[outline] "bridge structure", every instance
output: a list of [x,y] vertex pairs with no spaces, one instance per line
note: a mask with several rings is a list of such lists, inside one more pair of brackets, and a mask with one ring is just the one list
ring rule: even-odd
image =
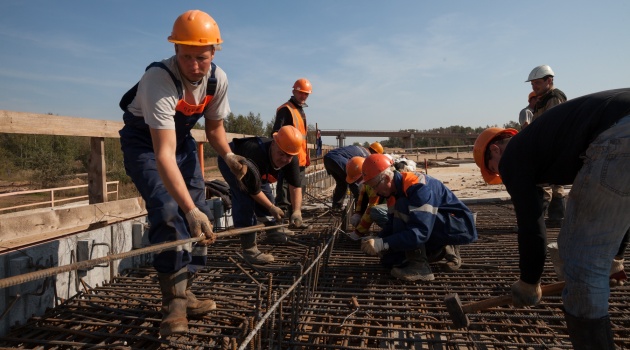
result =
[[422,132],[414,129],[404,130],[381,130],[377,131],[369,130],[356,130],[334,129],[326,129],[328,130],[319,129],[321,136],[335,136],[338,141],[338,147],[343,147],[345,144],[345,139],[348,137],[373,137],[388,138],[393,137],[402,138],[404,142],[405,148],[413,148],[413,142],[415,138],[439,138],[462,139],[473,143],[479,134],[473,133],[468,134],[456,133]]

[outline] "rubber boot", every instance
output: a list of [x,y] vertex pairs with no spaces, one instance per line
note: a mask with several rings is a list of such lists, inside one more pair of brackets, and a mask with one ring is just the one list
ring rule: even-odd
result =
[[409,263],[406,267],[394,267],[391,271],[391,275],[396,278],[406,281],[413,282],[420,280],[421,281],[433,281],[435,278],[430,268],[424,245],[418,249],[410,251],[406,251],[405,254]]
[[216,309],[216,304],[213,300],[207,299],[202,301],[197,299],[191,290],[192,285],[195,275],[191,273],[189,273],[186,289],[187,302],[186,307],[186,312],[188,317],[202,317],[210,311]]
[[445,269],[452,272],[457,271],[461,267],[461,263],[460,250],[458,245],[448,245],[444,248],[446,253],[445,258],[446,262]]
[[565,202],[563,197],[557,197],[553,196],[549,204],[547,212],[549,221],[550,224],[560,226],[564,217],[565,207]]
[[615,346],[613,340],[613,335],[609,316],[598,319],[591,319],[576,317],[565,312],[565,319],[567,323],[567,328],[569,336],[575,350],[614,350]]
[[187,303],[186,291],[188,280],[188,271],[186,267],[174,273],[158,273],[158,279],[162,294],[162,321],[160,325],[160,335],[164,337],[174,334],[188,333],[188,321],[186,317]]
[[257,247],[256,240],[256,232],[251,233],[240,235],[241,245],[243,249],[243,256],[249,263],[256,264],[267,264],[272,262],[275,260],[273,255],[260,252]]

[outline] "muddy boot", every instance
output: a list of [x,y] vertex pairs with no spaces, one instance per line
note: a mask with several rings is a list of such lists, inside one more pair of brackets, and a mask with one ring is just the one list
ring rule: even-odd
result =
[[186,312],[188,317],[202,317],[210,311],[216,309],[216,303],[212,300],[209,299],[205,300],[198,300],[191,290],[192,285],[195,275],[191,273],[189,273],[186,290],[187,302],[186,308]]
[[609,315],[599,319],[589,319],[573,316],[565,312],[565,318],[570,339],[573,345],[575,350],[609,349],[615,349],[615,345],[613,341],[613,335]]
[[266,264],[270,263],[274,261],[273,255],[260,252],[257,247],[256,242],[256,233],[255,232],[251,233],[240,235],[241,244],[243,251],[243,256],[249,263],[256,264]]
[[406,281],[413,282],[420,280],[421,281],[431,281],[435,279],[429,265],[424,244],[421,248],[411,251],[406,251],[405,253],[408,263],[406,267],[394,267],[391,271],[391,275],[396,278]]
[[188,321],[186,317],[187,301],[186,291],[188,280],[188,271],[186,267],[174,273],[158,273],[158,279],[162,294],[162,321],[160,325],[160,335],[164,337],[174,334],[188,333]]
[[445,258],[446,252],[445,247],[441,247],[438,249],[433,251],[427,252],[427,255],[429,263],[434,263],[440,261]]
[[563,197],[557,197],[553,196],[551,200],[548,207],[547,211],[548,215],[549,223],[550,224],[555,227],[559,227],[561,224],[564,217],[565,207],[565,201]]
[[446,251],[445,257],[446,263],[445,267],[447,271],[453,272],[458,270],[461,266],[461,260],[460,253],[458,245],[449,245],[445,246],[445,253]]

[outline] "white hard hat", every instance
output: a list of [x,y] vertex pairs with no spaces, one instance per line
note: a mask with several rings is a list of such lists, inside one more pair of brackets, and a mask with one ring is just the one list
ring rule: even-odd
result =
[[550,66],[546,65],[542,65],[535,67],[530,73],[527,80],[524,82],[529,82],[536,79],[540,79],[545,77],[546,76],[553,76],[555,75]]

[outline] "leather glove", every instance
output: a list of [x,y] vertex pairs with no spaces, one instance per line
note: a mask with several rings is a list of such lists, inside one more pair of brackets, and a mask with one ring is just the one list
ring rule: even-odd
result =
[[628,278],[625,272],[624,267],[624,260],[615,258],[612,263],[610,273],[610,286],[612,287],[619,286],[623,286]]
[[372,238],[361,241],[361,249],[365,254],[376,256],[383,251],[388,249],[388,244],[383,242],[382,238]]
[[520,280],[515,283],[511,286],[513,303],[515,307],[531,306],[535,305],[539,303],[542,297],[542,292],[540,283],[534,284],[530,284]]
[[355,227],[359,224],[362,216],[358,213],[356,213],[351,216],[350,221],[351,225]]
[[205,239],[198,242],[199,245],[206,246],[211,244],[216,241],[216,236],[213,232],[213,227],[206,214],[200,211],[199,208],[196,207],[190,211],[186,215],[186,219],[189,225],[191,233],[191,238],[205,236]]
[[247,167],[245,164],[245,158],[231,152],[226,155],[224,159],[226,163],[231,171],[237,178],[239,180],[243,178],[247,172]]
[[301,227],[303,223],[301,211],[300,210],[296,210],[295,212],[294,210],[290,218],[290,222],[293,227],[299,228]]
[[284,211],[280,208],[274,205],[272,205],[268,210],[271,216],[273,216],[279,224],[284,216]]

